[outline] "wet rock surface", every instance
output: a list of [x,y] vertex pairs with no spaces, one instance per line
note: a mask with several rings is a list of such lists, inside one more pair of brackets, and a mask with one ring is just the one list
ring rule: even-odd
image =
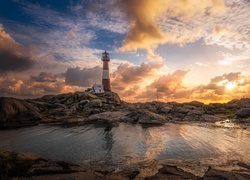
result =
[[[129,180],[136,179],[140,180],[144,179],[147,180],[182,179],[189,179],[196,180],[194,179],[209,180],[219,180],[223,179],[228,180],[246,180],[250,179],[250,164],[235,161],[220,165],[212,165],[206,164],[205,166],[200,162],[188,161],[190,162],[174,161],[162,164],[156,161],[146,162],[141,162],[135,165],[128,166],[118,170],[113,168],[109,168],[108,165],[97,166],[93,166],[82,164],[74,164],[69,162],[57,161],[39,157],[35,155],[27,153],[15,153],[8,151],[0,150],[0,165],[1,169],[0,174],[1,179],[31,179],[35,180],[50,179],[84,179],[93,180],[98,179]],[[185,164],[190,168],[185,168]]]
[[199,179],[203,179],[200,177],[198,177],[192,174],[193,173],[185,172],[185,171],[181,169],[176,166],[167,165],[163,165],[163,166],[159,171],[158,173],[150,177],[146,177],[145,180],[155,180],[172,179],[193,179],[191,180]]

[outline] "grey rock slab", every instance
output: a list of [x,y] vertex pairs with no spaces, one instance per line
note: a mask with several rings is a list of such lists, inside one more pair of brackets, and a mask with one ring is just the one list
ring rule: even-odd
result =
[[86,121],[95,121],[112,122],[119,122],[126,121],[128,119],[126,115],[129,113],[125,111],[108,111],[106,112],[100,113],[92,115],[86,119],[88,120]]
[[88,108],[95,107],[102,107],[102,101],[99,99],[95,99],[93,100],[92,100],[88,103],[83,106],[86,107],[90,107]]

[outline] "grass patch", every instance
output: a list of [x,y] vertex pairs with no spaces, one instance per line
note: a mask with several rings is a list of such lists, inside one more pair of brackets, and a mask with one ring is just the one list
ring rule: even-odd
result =
[[223,113],[215,114],[215,116],[223,119],[232,118],[234,117],[235,113],[233,112],[227,112]]

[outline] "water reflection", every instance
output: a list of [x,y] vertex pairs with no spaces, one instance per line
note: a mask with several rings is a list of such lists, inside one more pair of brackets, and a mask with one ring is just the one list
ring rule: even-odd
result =
[[103,146],[103,150],[106,152],[105,157],[106,160],[112,161],[112,153],[113,145],[115,142],[113,136],[114,136],[112,130],[114,126],[112,124],[109,124],[104,128],[103,133],[103,137],[104,135],[103,139],[104,141]]
[[28,151],[37,153],[41,155],[56,159],[77,162],[89,162],[93,161],[112,162],[127,162],[131,163],[143,160],[150,160],[155,159],[159,160],[178,159],[191,159],[214,158],[222,157],[226,159],[236,159],[250,162],[249,151],[250,153],[250,131],[246,129],[229,129],[206,127],[192,125],[178,124],[167,124],[163,126],[149,127],[146,128],[139,125],[121,124],[116,126],[110,125],[89,125],[65,128],[59,127],[54,127],[40,126],[0,132],[0,148],[16,151]]

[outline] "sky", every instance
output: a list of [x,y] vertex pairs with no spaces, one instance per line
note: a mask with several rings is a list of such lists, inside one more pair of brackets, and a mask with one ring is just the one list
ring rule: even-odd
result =
[[101,85],[102,75],[102,65],[101,56],[105,50],[110,54],[110,77],[112,91],[118,93],[122,100],[129,102],[163,101],[187,102],[197,100],[205,103],[226,102],[231,100],[250,97],[250,0],[100,0],[1,0],[0,5],[0,96],[4,96],[20,98],[36,98],[48,94],[55,94],[82,91],[96,83]]

